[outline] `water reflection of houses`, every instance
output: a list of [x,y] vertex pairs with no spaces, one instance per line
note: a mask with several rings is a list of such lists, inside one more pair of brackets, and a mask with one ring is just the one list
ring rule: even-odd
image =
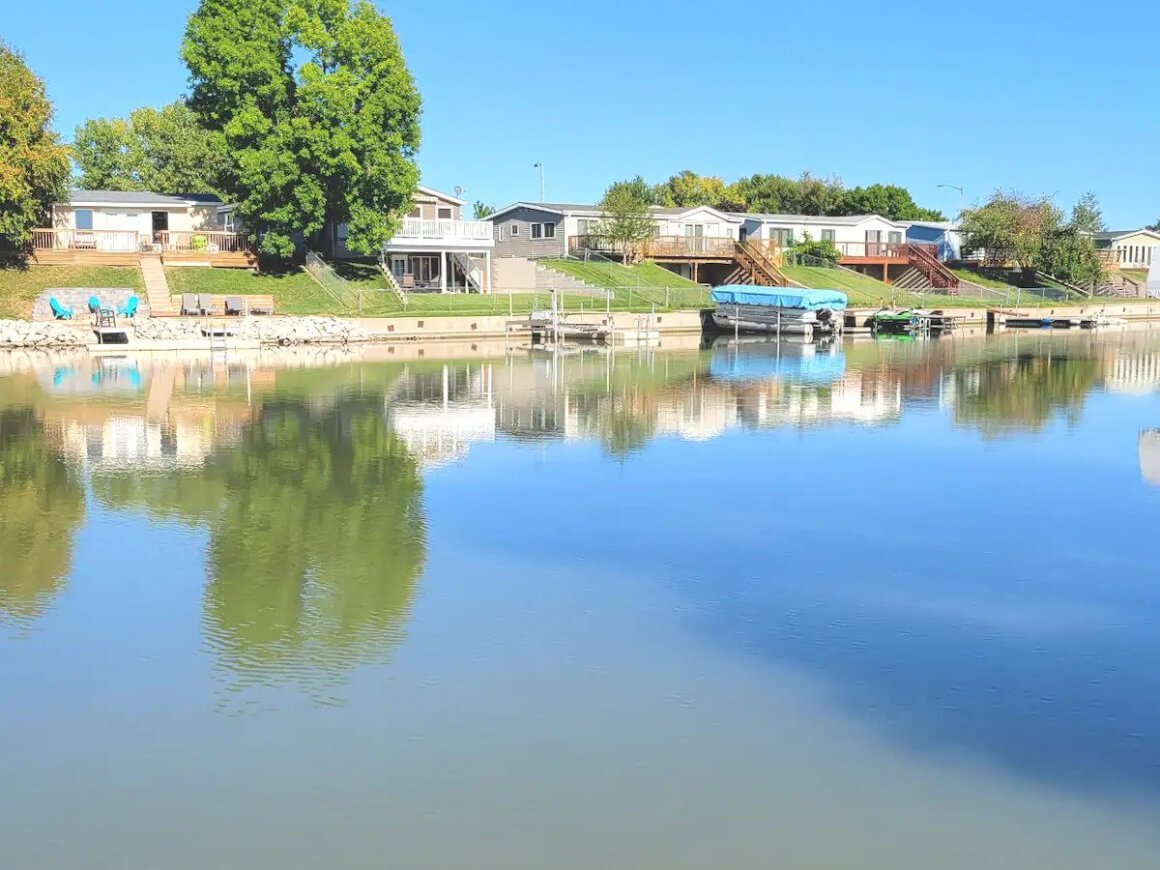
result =
[[104,470],[144,470],[202,463],[217,445],[236,442],[250,419],[250,398],[255,385],[273,379],[272,371],[255,370],[243,363],[208,359],[150,361],[134,359],[98,358],[75,362],[41,374],[42,386],[52,400],[45,405],[45,418],[59,423],[64,453],[87,467]]
[[1103,359],[1103,381],[1108,390],[1115,392],[1141,394],[1160,391],[1160,350],[1154,349],[1126,347],[1116,347],[1107,352]]
[[463,458],[472,442],[494,441],[496,433],[496,415],[493,394],[494,369],[491,363],[453,368],[447,365],[427,370],[408,370],[398,384],[394,395],[389,399],[387,413],[391,428],[421,463],[429,466],[447,463]]

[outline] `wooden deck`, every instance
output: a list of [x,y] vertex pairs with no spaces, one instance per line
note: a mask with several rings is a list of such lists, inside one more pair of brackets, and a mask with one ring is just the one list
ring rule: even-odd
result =
[[257,264],[257,258],[245,234],[219,231],[165,232],[144,234],[133,231],[109,230],[35,229],[31,246],[31,261],[37,265],[82,265],[137,266],[145,256],[160,256],[165,265],[202,265],[232,268],[254,268]]

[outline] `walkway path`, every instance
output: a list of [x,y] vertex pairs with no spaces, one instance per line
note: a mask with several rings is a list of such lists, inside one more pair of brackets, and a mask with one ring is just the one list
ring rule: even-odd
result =
[[142,256],[140,264],[151,316],[173,316],[178,313],[167,282],[160,256]]

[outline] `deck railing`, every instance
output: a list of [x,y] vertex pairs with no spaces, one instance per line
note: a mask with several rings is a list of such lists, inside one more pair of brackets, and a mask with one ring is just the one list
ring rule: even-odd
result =
[[123,230],[37,229],[33,229],[33,251],[66,250],[91,251],[101,253],[135,253],[141,250],[139,232]]
[[34,251],[72,250],[114,254],[135,253],[188,253],[212,255],[222,253],[241,253],[249,250],[249,237],[243,233],[208,230],[184,231],[160,231],[152,234],[129,230],[90,230],[43,228],[33,230],[32,246]]
[[493,225],[486,221],[438,220],[429,220],[417,218],[406,218],[394,238],[399,239],[418,239],[460,241],[487,241],[493,239]]
[[905,259],[909,257],[908,244],[900,242],[862,241],[864,242],[833,242],[842,257],[873,258]]
[[[633,247],[640,256],[651,259],[676,257],[681,258],[727,258],[733,255],[737,240],[727,237],[681,236],[657,236],[637,243]],[[587,250],[602,253],[623,254],[625,245],[600,236],[586,235],[569,237],[569,251],[573,254]]]
[[154,249],[159,246],[160,252],[204,254],[210,255],[221,253],[241,253],[249,250],[249,240],[247,234],[234,232],[202,230],[193,231],[161,231],[154,234],[154,241],[152,245],[146,243],[146,249]]

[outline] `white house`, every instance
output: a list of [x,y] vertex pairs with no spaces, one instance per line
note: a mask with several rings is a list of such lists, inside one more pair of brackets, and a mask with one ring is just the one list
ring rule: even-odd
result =
[[[384,245],[380,255],[381,263],[399,287],[406,289],[491,293],[492,288],[491,255],[495,246],[492,223],[488,221],[464,220],[461,213],[466,201],[426,186],[419,186],[413,200],[413,208],[403,220],[395,236]],[[345,224],[339,227],[336,257],[353,258],[359,256],[346,248],[347,228]]]
[[1146,270],[1155,262],[1160,261],[1160,232],[1148,229],[1101,232],[1092,235],[1097,248],[1103,253],[1106,265],[1112,268]]
[[[70,193],[69,200],[52,206],[52,228],[34,231],[34,250],[74,250],[113,253],[136,253],[196,245],[204,251],[222,247],[222,239],[213,239],[212,232],[233,232],[233,208],[213,195],[197,194],[174,196],[145,192],[75,190]],[[192,237],[196,232],[202,239],[194,244]],[[226,243],[230,250],[235,250],[232,239]]]
[[836,217],[781,214],[738,214],[732,216],[741,221],[741,239],[765,239],[779,247],[786,248],[802,241],[808,236],[814,241],[831,241],[844,257],[864,257],[885,256],[891,245],[904,245],[909,222],[897,222],[875,215],[863,215]]

